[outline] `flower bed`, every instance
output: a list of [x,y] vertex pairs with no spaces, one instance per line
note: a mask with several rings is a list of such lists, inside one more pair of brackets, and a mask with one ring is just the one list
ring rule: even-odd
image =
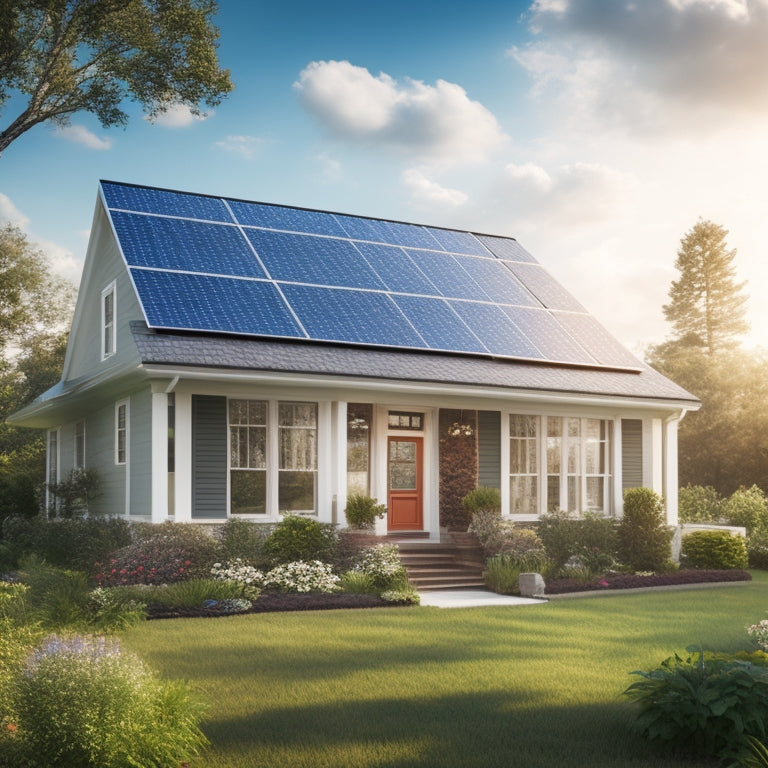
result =
[[751,575],[746,571],[735,569],[733,570],[682,570],[668,573],[652,574],[612,574],[587,582],[575,579],[559,579],[546,583],[546,594],[553,595],[588,591],[611,590],[620,590],[638,588],[705,583],[751,581]]

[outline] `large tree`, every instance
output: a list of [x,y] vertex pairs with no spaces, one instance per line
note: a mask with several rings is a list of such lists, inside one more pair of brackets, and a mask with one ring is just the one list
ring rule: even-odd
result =
[[27,99],[26,108],[0,132],[0,153],[31,127],[50,120],[65,125],[76,112],[85,111],[95,114],[104,127],[126,124],[128,116],[121,106],[127,98],[139,102],[151,119],[160,115],[176,104],[183,104],[199,115],[202,104],[215,107],[233,87],[227,70],[220,69],[217,58],[218,31],[211,21],[218,9],[214,0],[0,0],[0,113],[12,94],[21,94]]
[[711,357],[729,346],[749,329],[744,315],[746,296],[742,293],[745,283],[736,283],[734,260],[737,250],[728,248],[726,242],[727,230],[709,220],[700,220],[681,240],[675,264],[680,273],[679,279],[673,282],[669,291],[670,301],[663,309],[666,319],[672,323],[678,342],[685,346],[699,346]]

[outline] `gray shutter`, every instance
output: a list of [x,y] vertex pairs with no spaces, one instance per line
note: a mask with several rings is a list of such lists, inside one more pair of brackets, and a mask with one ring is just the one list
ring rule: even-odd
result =
[[228,466],[227,401],[226,397],[192,395],[192,518],[227,518],[227,472]]
[[622,490],[643,486],[643,476],[642,423],[641,419],[622,419],[621,424],[622,450]]
[[478,486],[501,489],[501,441],[500,436],[501,416],[500,412],[492,411],[478,411]]

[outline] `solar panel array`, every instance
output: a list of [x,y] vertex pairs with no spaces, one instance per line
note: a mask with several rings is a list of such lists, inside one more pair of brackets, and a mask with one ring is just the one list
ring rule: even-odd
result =
[[583,366],[637,369],[639,362],[602,328],[514,239],[361,217],[177,192],[102,181],[102,198],[150,328],[196,331],[493,356]]

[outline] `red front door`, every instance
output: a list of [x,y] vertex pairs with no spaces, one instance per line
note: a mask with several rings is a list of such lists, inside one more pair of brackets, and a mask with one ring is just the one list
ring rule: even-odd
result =
[[394,531],[423,530],[422,485],[423,481],[422,462],[423,437],[413,437],[389,436],[388,441],[388,529]]

